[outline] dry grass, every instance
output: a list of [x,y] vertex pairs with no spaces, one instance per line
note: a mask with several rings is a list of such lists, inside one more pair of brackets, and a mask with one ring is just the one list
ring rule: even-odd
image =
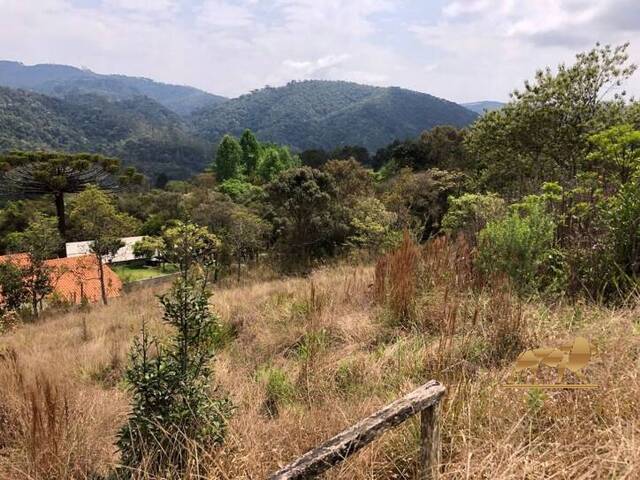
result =
[[[224,446],[198,461],[189,478],[259,479],[372,411],[433,377],[449,387],[443,407],[443,478],[513,479],[640,478],[640,310],[628,309],[615,311],[587,305],[548,305],[520,302],[505,284],[477,285],[466,259],[469,253],[464,245],[453,246],[440,240],[421,251],[421,266],[409,301],[417,321],[412,329],[397,328],[385,320],[387,307],[375,301],[374,267],[336,267],[317,271],[307,278],[276,280],[220,290],[212,297],[212,305],[237,336],[216,355],[216,380],[238,406]],[[119,459],[112,442],[128,411],[128,398],[121,380],[129,345],[144,321],[161,336],[163,332],[153,290],[143,290],[86,313],[73,312],[49,318],[43,323],[22,326],[0,338],[0,441],[0,478],[22,479],[87,478],[106,474]],[[501,388],[510,373],[509,363],[521,348],[535,344],[556,345],[578,334],[587,336],[598,346],[599,354],[585,372],[591,381],[602,387],[594,391],[531,392]],[[418,426],[414,420],[390,433],[330,472],[329,478],[352,479],[414,478],[418,445]],[[551,380],[554,373],[545,370],[542,377]]]

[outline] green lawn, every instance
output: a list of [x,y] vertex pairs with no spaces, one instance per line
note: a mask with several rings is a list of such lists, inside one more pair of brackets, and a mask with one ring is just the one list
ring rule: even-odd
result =
[[128,283],[162,276],[175,272],[176,270],[175,266],[171,265],[165,265],[163,269],[159,266],[133,265],[120,265],[111,267],[124,283]]

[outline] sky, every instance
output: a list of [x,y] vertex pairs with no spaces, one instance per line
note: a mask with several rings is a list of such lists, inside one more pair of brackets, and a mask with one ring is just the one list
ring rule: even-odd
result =
[[[146,77],[163,82],[190,85],[220,95],[234,97],[268,85],[280,86],[291,80],[315,79],[346,80],[382,86],[398,86],[425,92],[454,101],[507,100],[509,93],[535,74],[535,69],[572,61],[576,53],[588,50],[598,42],[615,45],[629,41],[631,60],[640,64],[640,0],[71,0],[0,0],[0,59],[20,61],[26,64],[57,63],[88,68],[99,73],[114,73]],[[640,97],[640,72],[626,84],[628,93]]]

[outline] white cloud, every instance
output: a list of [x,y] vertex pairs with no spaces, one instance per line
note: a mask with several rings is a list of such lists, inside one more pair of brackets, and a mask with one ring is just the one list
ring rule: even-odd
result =
[[[436,85],[432,93],[462,101],[484,98],[506,99],[508,92],[520,87],[525,79],[532,78],[536,69],[572,61],[576,52],[592,49],[596,42],[618,44],[632,40],[632,58],[638,59],[640,51],[640,35],[620,27],[625,16],[640,15],[640,5],[631,5],[629,0],[541,0],[534,2],[515,2],[511,0],[470,0],[449,2],[444,6],[442,18],[437,23],[414,23],[408,28],[424,46],[437,52],[437,66],[425,80],[424,85]],[[621,15],[617,22],[605,21],[606,16],[625,8],[627,15]],[[640,91],[640,80],[636,78],[630,81],[630,91]]]
[[[491,98],[506,99],[508,92],[522,84],[539,67],[571,60],[577,51],[588,49],[597,41],[617,44],[631,39],[636,60],[640,60],[640,7],[635,0],[545,0],[522,2],[515,0],[448,0],[438,12],[420,15],[429,9],[419,0],[105,0],[80,7],[78,0],[0,0],[0,59],[12,59],[30,63],[48,62],[84,65],[98,72],[146,76],[162,81],[194,85],[216,93],[233,96],[267,85],[281,85],[292,79],[320,78],[339,79],[412,88],[459,101]],[[630,90],[640,93],[640,84],[635,79]]]

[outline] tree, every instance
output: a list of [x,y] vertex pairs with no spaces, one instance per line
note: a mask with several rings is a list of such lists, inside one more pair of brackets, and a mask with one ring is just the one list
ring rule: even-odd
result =
[[70,218],[78,232],[84,238],[91,241],[90,247],[97,260],[102,300],[105,305],[108,303],[103,264],[116,254],[119,249],[124,245],[121,238],[136,231],[140,224],[134,218],[126,214],[118,212],[110,197],[105,192],[94,186],[90,186],[76,197],[70,214]]
[[372,195],[374,191],[374,181],[373,172],[351,157],[350,159],[344,160],[330,160],[323,166],[322,170],[332,176],[335,181],[339,197],[343,200],[350,200],[359,197]]
[[221,183],[229,179],[238,177],[242,173],[243,151],[239,142],[233,137],[229,135],[225,135],[219,145],[216,154],[214,166],[214,170],[216,174],[217,181]]
[[242,149],[242,163],[247,174],[251,177],[254,173],[260,160],[261,150],[260,144],[251,130],[247,129],[243,133],[240,140],[240,144]]
[[65,194],[81,192],[90,185],[97,185],[104,189],[115,189],[119,180],[127,184],[141,182],[143,177],[130,168],[116,179],[114,176],[121,170],[119,160],[94,154],[75,154],[52,152],[13,152],[0,157],[0,170],[5,172],[0,183],[0,194],[11,197],[24,198],[52,195],[55,203],[59,234],[66,240]]
[[311,149],[300,152],[300,156],[301,162],[303,166],[308,166],[314,168],[321,168],[323,164],[327,162],[330,158],[328,153],[322,149]]
[[62,240],[56,228],[56,222],[54,218],[46,217],[40,214],[36,214],[33,220],[24,232],[16,233],[9,237],[10,248],[13,252],[26,253],[27,261],[20,267],[25,287],[31,303],[33,315],[37,317],[41,308],[41,302],[46,296],[53,291],[53,277],[55,273],[52,268],[46,265],[45,261],[53,257],[60,247]]
[[524,90],[513,92],[511,101],[500,110],[486,113],[470,128],[465,144],[474,162],[482,168],[482,181],[485,186],[513,195],[534,194],[545,181],[557,180],[564,186],[571,186],[579,172],[584,170],[586,156],[590,150],[589,136],[619,122],[625,111],[624,91],[611,95],[635,70],[636,66],[628,63],[627,44],[614,48],[597,45],[591,52],[578,54],[572,66],[560,65],[554,74],[549,68],[537,72],[533,82],[525,82]]
[[166,262],[178,265],[185,283],[195,267],[200,271],[196,273],[202,277],[205,286],[208,281],[209,273],[216,265],[216,258],[221,245],[219,239],[205,228],[191,223],[178,222],[173,226],[164,230],[162,234],[162,246],[158,255]]
[[344,160],[353,159],[362,164],[367,165],[370,163],[370,158],[368,150],[365,147],[353,145],[344,145],[346,146],[339,147],[333,150],[330,155],[330,158],[340,160]]
[[234,210],[231,216],[231,223],[228,229],[224,234],[224,238],[231,248],[232,254],[235,257],[237,269],[237,279],[239,282],[242,262],[256,257],[259,251],[263,248],[268,232],[268,223],[246,209],[241,207]]
[[258,173],[263,181],[268,182],[275,178],[279,173],[296,166],[300,163],[298,158],[292,156],[288,148],[275,145],[268,145],[263,150],[263,154],[258,167]]
[[395,215],[387,210],[382,202],[374,197],[360,197],[355,202],[349,211],[351,232],[348,239],[348,242],[359,248],[363,248],[377,254],[381,249],[393,242],[393,233],[392,226],[395,219]]
[[450,196],[458,194],[460,190],[465,176],[458,172],[449,172],[437,169],[432,169],[422,172],[414,173],[405,167],[397,175],[387,182],[382,199],[388,210],[396,214],[398,228],[406,228],[414,232],[418,241],[423,241],[439,231],[442,219],[448,208],[448,203]]
[[593,135],[589,139],[593,149],[587,158],[591,168],[600,172],[604,180],[611,182],[612,173],[617,175],[619,182],[626,183],[631,177],[634,172],[640,170],[640,132],[630,125],[624,124],[615,126]]
[[305,269],[309,260],[320,255],[331,253],[337,245],[343,244],[347,233],[346,216],[339,214],[337,202],[337,193],[334,180],[329,174],[307,167],[303,167],[283,171],[267,186],[268,200],[274,211],[274,224],[278,243],[282,251],[286,252],[290,265],[297,265]]
[[10,262],[5,263],[0,263],[0,321],[6,315],[19,309],[29,298],[29,293],[24,282],[22,269]]
[[131,355],[131,364],[126,373],[128,385],[132,392],[133,404],[127,424],[120,430],[117,445],[122,455],[122,463],[129,471],[144,466],[145,472],[157,478],[166,476],[181,478],[189,462],[191,453],[200,454],[224,439],[227,418],[231,412],[231,403],[225,398],[212,398],[209,394],[213,377],[211,365],[214,355],[214,348],[220,337],[219,319],[209,311],[208,296],[202,279],[194,279],[182,271],[183,275],[178,279],[169,293],[159,298],[164,310],[163,320],[173,329],[168,345],[161,347],[158,342],[150,339],[143,325],[142,337],[135,341]]

